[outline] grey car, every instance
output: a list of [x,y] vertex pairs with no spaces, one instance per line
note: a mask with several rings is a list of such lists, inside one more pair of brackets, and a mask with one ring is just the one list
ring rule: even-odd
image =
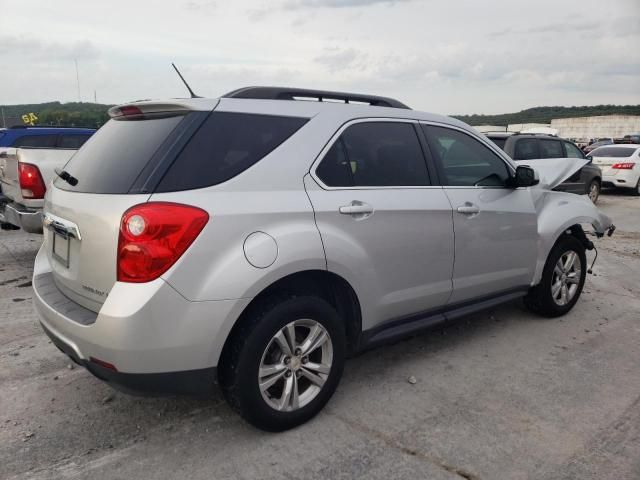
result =
[[525,160],[533,162],[538,159],[544,159],[555,158],[559,160],[570,158],[576,158],[589,160],[584,166],[556,187],[556,190],[582,195],[586,194],[596,204],[602,185],[602,173],[599,167],[593,164],[576,145],[568,140],[544,134],[517,134],[507,135],[503,133],[488,133],[487,137],[499,146],[514,160]]
[[546,316],[565,315],[578,301],[587,270],[585,251],[593,247],[582,226],[601,236],[614,228],[587,198],[549,190],[567,174],[515,165],[505,153],[461,121],[409,109],[397,100],[366,95],[268,87],[249,87],[218,98],[138,102],[111,108],[109,121],[73,157],[47,191],[44,209],[45,240],[36,258],[33,281],[35,305],[43,328],[57,347],[96,376],[121,389],[154,393],[210,391],[218,383],[231,405],[248,421],[264,430],[283,430],[303,423],[320,411],[336,390],[347,355],[522,296],[529,308]]

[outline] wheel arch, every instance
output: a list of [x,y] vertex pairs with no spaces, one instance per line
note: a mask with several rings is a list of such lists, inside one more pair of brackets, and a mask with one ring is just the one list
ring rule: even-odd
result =
[[353,353],[359,349],[362,330],[362,324],[360,302],[354,289],[344,278],[334,273],[324,270],[306,270],[287,275],[273,282],[256,295],[244,309],[231,329],[226,339],[220,355],[219,363],[223,363],[229,349],[242,327],[256,310],[271,298],[279,296],[313,296],[321,298],[333,306],[344,321],[348,353]]

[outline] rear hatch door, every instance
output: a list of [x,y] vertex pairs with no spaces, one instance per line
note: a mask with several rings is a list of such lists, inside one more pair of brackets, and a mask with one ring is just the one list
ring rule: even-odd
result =
[[112,119],[87,141],[63,169],[73,181],[56,178],[45,199],[45,240],[44,244],[53,272],[55,282],[65,295],[97,313],[117,279],[117,249],[121,217],[130,207],[147,201],[154,187],[149,180],[162,175],[162,165],[192,131],[208,113],[180,111],[167,114],[136,115]]

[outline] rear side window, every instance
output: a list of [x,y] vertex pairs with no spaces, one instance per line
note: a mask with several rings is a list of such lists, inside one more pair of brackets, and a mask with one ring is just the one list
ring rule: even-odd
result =
[[363,122],[348,127],[327,153],[316,170],[316,174],[327,186],[336,187],[417,186],[430,185],[424,156],[414,127],[411,123],[393,122]]
[[90,135],[76,134],[63,134],[58,137],[57,148],[68,149],[79,149],[90,137]]
[[584,158],[584,156],[582,152],[573,144],[569,142],[564,142],[567,157],[570,158]]
[[224,182],[239,174],[255,164],[285,141],[309,120],[304,118],[213,111],[201,126],[175,160],[155,191],[164,192],[186,190],[206,187]]
[[540,148],[541,158],[560,158],[564,157],[562,146],[560,142],[556,140],[550,140],[540,139]]
[[77,186],[72,186],[58,177],[54,182],[56,187],[66,190],[89,193],[112,194],[128,193],[132,185],[142,170],[169,135],[183,120],[185,116],[172,116],[168,117],[137,119],[111,119],[94,134],[91,138],[71,159],[63,169],[78,180]]
[[540,153],[538,147],[538,143],[537,139],[529,138],[522,138],[516,140],[513,159],[516,160],[522,160],[539,159],[541,158]]
[[44,148],[54,148],[56,143],[57,135],[24,135],[17,138],[14,142],[12,146],[15,147],[21,147]]

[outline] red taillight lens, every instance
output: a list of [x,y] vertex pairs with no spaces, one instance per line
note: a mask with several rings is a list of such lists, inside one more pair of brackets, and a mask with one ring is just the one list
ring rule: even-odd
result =
[[142,114],[142,110],[139,108],[135,106],[123,106],[118,108],[121,116],[125,116],[140,115]]
[[635,163],[633,162],[625,162],[623,163],[617,163],[613,165],[612,164],[612,169],[633,169],[635,165]]
[[19,178],[19,182],[23,199],[41,199],[45,197],[46,187],[38,167],[32,164],[19,162],[18,164]]
[[141,283],[156,279],[171,267],[180,257],[197,237],[208,221],[209,216],[206,211],[192,206],[163,202],[150,202],[132,207],[124,213],[121,223],[118,246],[117,281]]

